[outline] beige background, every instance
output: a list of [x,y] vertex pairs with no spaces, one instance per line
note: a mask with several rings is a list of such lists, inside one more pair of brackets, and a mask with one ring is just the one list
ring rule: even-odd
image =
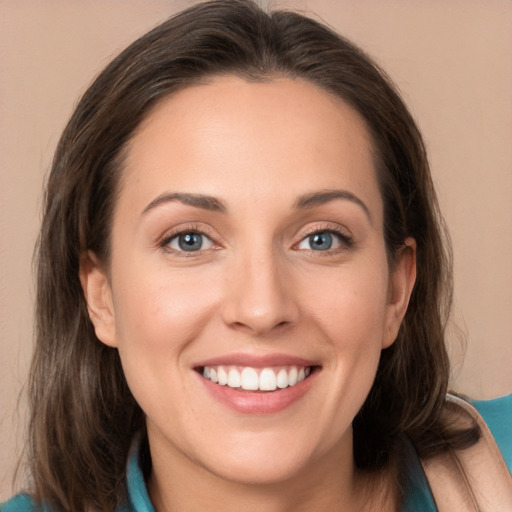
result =
[[[272,3],[312,11],[362,46],[382,64],[401,89],[426,138],[440,198],[453,239],[455,256],[455,322],[465,335],[467,346],[464,364],[459,337],[451,329],[450,344],[454,365],[453,388],[481,399],[512,392],[512,144],[512,3],[508,0],[435,0],[420,2],[409,0],[285,0]],[[25,382],[31,347],[33,287],[31,275],[31,256],[38,227],[42,185],[57,139],[80,93],[109,60],[127,44],[177,10],[195,2],[183,0],[74,0],[0,0],[0,501],[11,493],[10,481],[23,434],[23,401],[17,409],[17,397]]]

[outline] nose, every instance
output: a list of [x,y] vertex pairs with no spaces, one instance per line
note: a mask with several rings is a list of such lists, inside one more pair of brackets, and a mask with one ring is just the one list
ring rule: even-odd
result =
[[295,324],[299,317],[299,310],[296,296],[293,289],[293,280],[287,271],[284,264],[279,262],[271,250],[264,255],[250,255],[244,258],[240,258],[230,274],[227,284],[227,289],[222,312],[224,322],[232,328],[245,332],[254,336],[264,336],[277,330],[281,330]]

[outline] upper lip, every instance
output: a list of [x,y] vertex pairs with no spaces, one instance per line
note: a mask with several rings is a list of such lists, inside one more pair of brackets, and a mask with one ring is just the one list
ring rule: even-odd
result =
[[315,366],[319,365],[317,361],[309,360],[299,357],[286,354],[270,354],[260,355],[241,353],[232,353],[224,355],[218,356],[210,359],[198,362],[194,367],[215,366],[225,365],[226,366],[241,366],[259,368],[281,366],[295,366],[302,367]]

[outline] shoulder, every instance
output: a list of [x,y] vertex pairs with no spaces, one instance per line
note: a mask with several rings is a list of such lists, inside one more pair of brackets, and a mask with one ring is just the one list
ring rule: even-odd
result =
[[[416,511],[460,510],[461,502],[467,501],[466,483],[470,483],[477,495],[485,480],[493,496],[500,487],[498,481],[503,480],[501,487],[502,490],[511,484],[510,476],[506,476],[512,469],[512,395],[490,400],[480,400],[462,399],[452,395],[448,395],[446,402],[451,418],[459,428],[467,428],[476,422],[480,427],[482,434],[480,440],[469,449],[449,452],[420,463],[412,446],[408,450],[405,496],[405,502],[401,512]],[[436,501],[441,504],[438,509],[434,501],[433,490],[436,495]],[[463,467],[465,475],[461,479],[460,471]],[[507,504],[510,499],[505,496],[502,501]],[[504,506],[498,507],[493,510],[504,510]],[[512,510],[510,504],[506,510]]]
[[510,472],[512,473],[512,394],[492,400],[472,400],[471,402],[481,415],[493,436],[505,462]]
[[[472,422],[477,425],[480,431],[480,437],[468,447],[453,448],[422,462],[434,498],[440,512],[459,510],[511,510],[512,502],[512,481],[509,468],[505,461],[505,453],[511,437],[510,421],[512,417],[507,411],[508,400],[500,399],[494,403],[481,404],[477,409],[476,404],[453,395],[448,395],[446,402],[447,409],[454,426],[464,429]],[[498,445],[489,424],[493,426],[496,432],[505,433],[501,438],[501,446]],[[497,415],[492,419],[492,413]],[[482,409],[484,414],[479,414]]]
[[45,510],[38,506],[37,506],[27,494],[19,494],[4,503],[0,504],[0,512],[42,512]]
[[[52,512],[53,508],[43,505],[38,505],[32,500],[28,494],[19,494],[4,503],[0,503],[0,512]],[[125,505],[117,510],[117,512],[132,512],[131,506]]]

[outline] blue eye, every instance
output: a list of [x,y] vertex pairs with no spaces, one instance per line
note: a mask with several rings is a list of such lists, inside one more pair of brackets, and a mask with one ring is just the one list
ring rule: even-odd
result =
[[333,242],[333,234],[326,232],[321,233],[317,233],[309,236],[308,238],[310,246],[313,250],[328,250],[332,248]]
[[196,252],[202,250],[211,248],[213,244],[212,240],[203,234],[195,232],[189,232],[187,233],[181,233],[171,238],[165,245],[176,251],[191,252]]
[[325,230],[313,233],[302,240],[298,245],[298,249],[318,251],[328,251],[334,249],[338,249],[342,245],[350,246],[351,242],[349,238],[339,233]]

